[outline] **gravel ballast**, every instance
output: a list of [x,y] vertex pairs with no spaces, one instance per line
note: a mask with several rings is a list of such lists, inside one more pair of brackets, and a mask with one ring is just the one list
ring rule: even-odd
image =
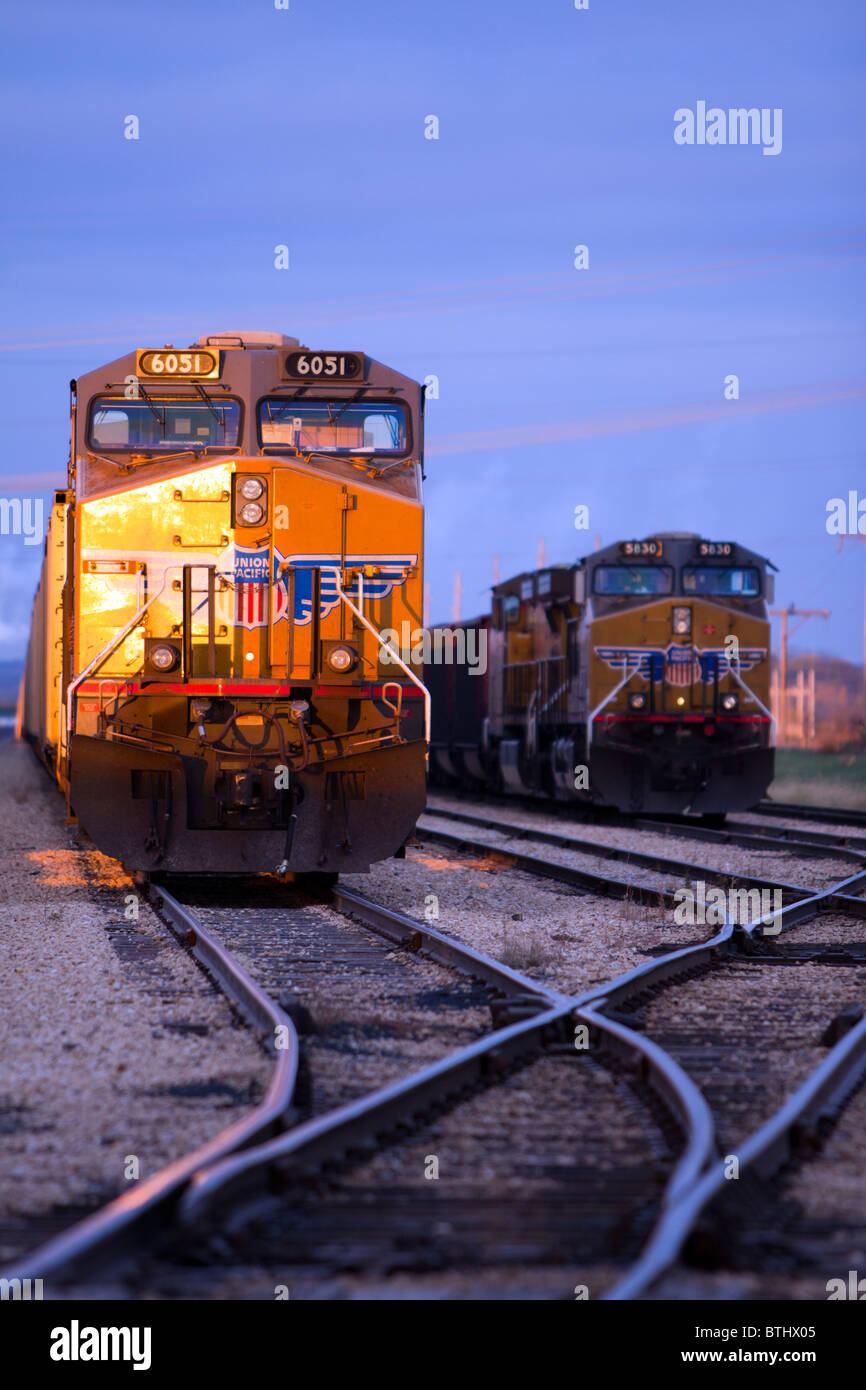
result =
[[149,908],[135,897],[131,880],[118,863],[98,853],[74,827],[66,827],[64,801],[26,747],[8,741],[0,745],[0,1001],[0,1261],[8,1259],[55,1233],[77,1216],[129,1188],[135,1159],[142,1179],[212,1137],[259,1101],[267,1084],[271,1064],[252,1033],[239,1024],[229,1004],[171,937]]

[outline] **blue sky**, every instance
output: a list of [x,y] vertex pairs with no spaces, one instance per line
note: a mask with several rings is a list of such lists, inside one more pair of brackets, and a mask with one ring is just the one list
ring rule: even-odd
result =
[[[360,348],[413,376],[438,375],[441,395],[428,404],[428,571],[435,618],[450,615],[455,570],[462,571],[464,617],[483,610],[497,554],[503,576],[534,565],[541,536],[549,559],[570,561],[594,546],[660,529],[686,529],[751,545],[780,566],[777,601],[833,611],[806,626],[796,643],[862,661],[865,544],[826,534],[826,500],[866,486],[864,63],[866,9],[852,0],[732,0],[724,5],[591,0],[587,12],[564,0],[405,3],[293,0],[285,12],[268,3],[85,4],[7,8],[4,38],[3,266],[0,389],[8,442],[0,467],[0,492],[46,489],[64,477],[67,379],[131,349],[238,327],[276,328],[321,347]],[[673,112],[702,100],[710,106],[782,108],[782,153],[766,157],[757,146],[677,146]],[[40,551],[0,536],[0,640],[8,657],[23,649]],[[590,506],[590,532],[573,530],[575,505]],[[740,401],[723,400],[724,377],[739,376]],[[275,245],[290,246],[290,270],[274,269]],[[589,246],[589,270],[573,269],[574,245]],[[124,117],[139,117],[140,140],[123,139]],[[424,139],[425,116],[439,117],[439,140]]]

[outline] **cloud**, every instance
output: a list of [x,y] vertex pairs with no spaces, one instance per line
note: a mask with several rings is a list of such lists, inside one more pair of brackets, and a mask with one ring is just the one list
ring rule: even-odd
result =
[[754,394],[734,402],[722,400],[661,407],[651,410],[624,412],[561,422],[535,422],[521,425],[428,437],[425,450],[428,456],[470,454],[489,450],[522,447],[670,428],[725,419],[735,421],[743,416],[798,409],[863,398],[866,394],[866,381],[819,383]]

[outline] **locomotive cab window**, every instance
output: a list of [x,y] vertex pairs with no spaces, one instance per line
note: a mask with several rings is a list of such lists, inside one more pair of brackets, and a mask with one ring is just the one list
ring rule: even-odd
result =
[[595,569],[593,579],[593,591],[596,595],[626,597],[648,595],[667,595],[672,593],[674,585],[673,568],[666,566],[600,565]]
[[503,597],[502,604],[502,608],[504,620],[506,626],[514,626],[519,622],[521,605],[519,596],[515,594],[508,594]]
[[402,404],[394,402],[305,400],[277,398],[267,398],[259,405],[259,429],[261,450],[278,452],[287,447],[305,452],[342,456],[405,455],[410,446],[407,410]]
[[92,403],[88,439],[89,446],[101,452],[124,451],[169,451],[211,448],[235,448],[239,442],[240,404],[234,400],[196,400],[148,396],[148,400],[100,397]]
[[686,566],[682,573],[683,592],[689,594],[707,595],[712,596],[754,598],[760,595],[760,578],[758,568],[752,566],[727,568],[716,566]]

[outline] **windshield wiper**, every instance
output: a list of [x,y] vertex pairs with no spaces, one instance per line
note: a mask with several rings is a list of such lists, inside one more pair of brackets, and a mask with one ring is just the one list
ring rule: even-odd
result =
[[163,429],[163,437],[165,437],[165,428],[166,424],[164,408],[161,414],[155,406],[152,401],[149,394],[144,387],[139,384],[137,388],[140,396],[144,399],[149,409]]
[[212,400],[200,382],[194,382],[193,384],[196,390],[207,405],[209,410],[219,425],[223,424],[223,418],[219,413]]
[[329,424],[333,426],[338,422],[342,415],[350,406],[360,400],[363,396],[367,388],[361,388],[354,396],[349,398],[339,410],[335,416],[331,417],[331,403],[325,402],[329,418]]

